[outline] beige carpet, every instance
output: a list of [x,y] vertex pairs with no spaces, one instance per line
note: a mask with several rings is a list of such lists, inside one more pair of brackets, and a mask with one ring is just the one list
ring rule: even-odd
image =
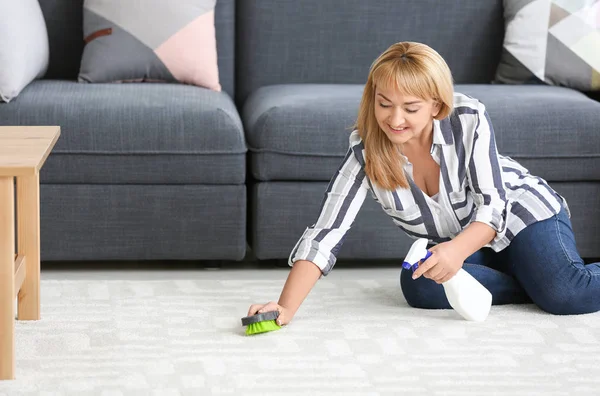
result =
[[35,395],[101,395],[105,396],[156,395],[361,395],[600,395],[600,314],[560,317],[544,313],[532,305],[494,307],[484,323],[464,322],[455,312],[416,310],[407,306],[399,289],[397,277],[375,280],[349,276],[337,277],[333,274],[318,283],[291,324],[279,331],[251,337],[245,336],[240,320],[251,303],[276,299],[282,287],[281,279],[246,279],[217,280],[218,274],[209,279],[120,280],[42,280],[42,321],[16,323],[17,380],[0,382],[0,396]]

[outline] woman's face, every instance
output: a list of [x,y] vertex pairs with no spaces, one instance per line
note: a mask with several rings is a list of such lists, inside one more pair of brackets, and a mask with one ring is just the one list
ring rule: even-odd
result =
[[424,99],[406,95],[396,89],[381,88],[377,86],[375,94],[375,106],[374,113],[380,127],[391,141],[396,144],[404,144],[416,138],[417,141],[426,134],[430,134],[433,127],[433,120],[440,110],[440,105],[432,99]]

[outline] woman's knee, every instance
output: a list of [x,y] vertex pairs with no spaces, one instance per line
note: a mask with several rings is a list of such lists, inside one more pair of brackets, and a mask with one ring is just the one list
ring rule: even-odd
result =
[[414,280],[412,278],[412,272],[407,270],[402,270],[401,272],[400,281],[401,289],[407,302],[411,307],[427,309],[446,309],[450,308],[442,285],[438,284],[431,280],[424,277]]
[[547,290],[547,292],[540,296],[537,296],[535,303],[543,310],[551,314],[558,315],[572,315],[596,312],[600,308],[598,303],[594,303],[586,294],[574,288],[569,289],[558,286]]
[[600,309],[600,299],[596,296],[598,283],[586,267],[577,250],[574,236],[569,219],[564,210],[555,217],[534,223],[528,226],[515,237],[507,249],[509,262],[511,261],[514,274],[537,306],[549,313],[559,315],[568,315],[594,312]]

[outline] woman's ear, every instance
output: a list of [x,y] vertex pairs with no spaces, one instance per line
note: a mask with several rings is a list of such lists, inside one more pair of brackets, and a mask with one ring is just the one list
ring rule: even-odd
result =
[[432,110],[432,116],[435,118],[440,113],[442,106],[440,102],[436,100],[434,100]]

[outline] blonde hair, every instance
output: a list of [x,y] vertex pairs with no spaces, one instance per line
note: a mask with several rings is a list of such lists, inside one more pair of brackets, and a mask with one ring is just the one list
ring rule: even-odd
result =
[[359,109],[357,121],[354,127],[358,132],[363,141],[365,149],[365,172],[371,181],[388,190],[393,190],[399,187],[405,188],[409,187],[404,171],[404,159],[399,148],[390,141],[378,125],[374,112],[376,87],[380,85],[384,87],[395,87],[405,94],[427,100],[431,98],[440,104],[440,109],[435,118],[439,120],[446,118],[453,111],[453,82],[450,70],[443,58],[434,50],[425,44],[410,42],[399,42],[391,46],[373,62],[364,89]]

